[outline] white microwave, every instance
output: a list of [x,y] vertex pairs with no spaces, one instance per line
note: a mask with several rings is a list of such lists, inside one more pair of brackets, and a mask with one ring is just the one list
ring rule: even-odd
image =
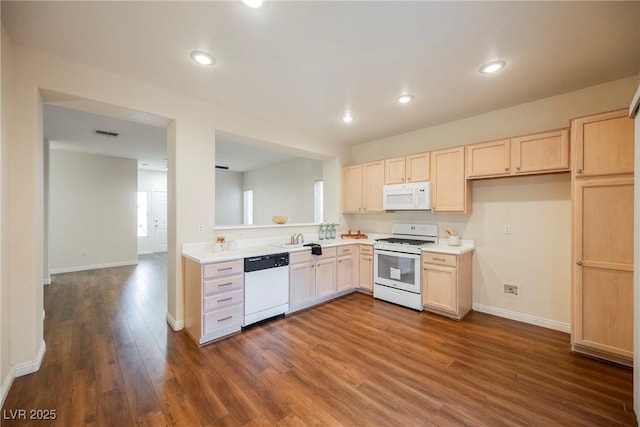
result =
[[431,183],[427,181],[421,182],[401,184],[385,185],[383,188],[383,206],[384,210],[431,210]]

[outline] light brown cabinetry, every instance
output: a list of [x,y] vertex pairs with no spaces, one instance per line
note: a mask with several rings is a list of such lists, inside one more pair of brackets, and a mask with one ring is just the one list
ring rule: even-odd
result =
[[323,254],[319,256],[311,254],[310,250],[295,252],[290,253],[289,282],[290,295],[289,307],[289,312],[309,307],[319,302],[327,299],[336,293],[336,248],[323,248]]
[[358,245],[354,244],[352,245],[340,246],[336,248],[337,252],[336,258],[337,266],[336,264],[337,271],[336,275],[337,289],[338,292],[356,288],[357,287],[356,276],[356,269],[357,261],[356,254]]
[[366,244],[359,244],[359,256],[358,267],[359,275],[358,279],[360,288],[372,292],[373,290],[373,246]]
[[578,119],[572,122],[572,142],[575,172],[573,178],[573,221],[572,324],[571,343],[574,351],[628,365],[633,365],[633,293],[634,181],[626,156],[633,158],[633,120],[623,117],[624,111]]
[[423,305],[426,310],[459,320],[465,316],[472,308],[472,284],[471,263],[472,251],[459,255],[455,255],[427,252],[423,252],[422,258],[423,268]]
[[362,212],[379,212],[383,211],[383,194],[382,194],[384,183],[384,161],[378,161],[343,168],[343,212],[347,213]]
[[415,182],[429,181],[429,153],[421,153],[408,156],[399,157],[385,160],[385,184],[399,184]]
[[188,335],[197,343],[201,345],[208,342],[241,330],[243,321],[244,271],[244,265],[243,260],[237,260],[217,263],[201,264],[183,256],[183,280],[185,288],[185,328]]
[[456,148],[436,151],[430,153],[431,165],[432,199],[432,210],[438,212],[450,212],[469,213],[471,209],[470,196],[470,190],[465,175],[465,147],[458,147]]
[[551,131],[516,137],[509,139],[470,145],[466,146],[466,177],[472,179],[507,176],[569,171],[569,133],[567,129]]

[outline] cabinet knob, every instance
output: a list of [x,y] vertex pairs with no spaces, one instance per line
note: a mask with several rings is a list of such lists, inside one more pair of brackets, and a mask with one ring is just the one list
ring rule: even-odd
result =
[[509,168],[507,167],[505,167],[505,172],[508,172],[509,170]]
[[577,171],[575,171],[579,174],[582,174],[583,172],[583,170],[581,169],[577,169]]
[[521,167],[519,166],[517,166],[516,169],[517,170],[519,171]]
[[576,264],[580,266],[583,265],[582,261],[577,261]]

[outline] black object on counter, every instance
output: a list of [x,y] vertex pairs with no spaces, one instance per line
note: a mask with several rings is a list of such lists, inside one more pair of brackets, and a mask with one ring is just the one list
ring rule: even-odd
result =
[[322,246],[316,243],[310,243],[302,245],[311,247],[311,253],[314,255],[322,255]]

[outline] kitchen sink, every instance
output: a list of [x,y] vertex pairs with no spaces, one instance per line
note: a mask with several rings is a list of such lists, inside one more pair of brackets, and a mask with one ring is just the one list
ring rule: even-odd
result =
[[269,245],[272,246],[284,248],[299,248],[303,246],[305,244],[303,243],[273,243]]

